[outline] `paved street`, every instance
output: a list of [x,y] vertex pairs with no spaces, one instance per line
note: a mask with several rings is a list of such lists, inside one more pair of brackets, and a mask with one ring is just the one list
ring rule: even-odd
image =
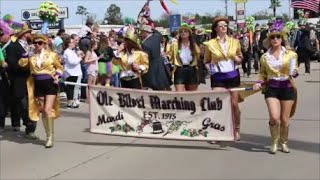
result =
[[[230,144],[230,147],[221,149],[218,145],[214,145],[204,142],[193,142],[143,139],[101,135],[89,133],[88,105],[83,104],[80,109],[62,109],[62,117],[55,122],[55,146],[51,149],[45,149],[43,145],[45,137],[44,130],[40,121],[36,132],[41,140],[32,141],[21,137],[22,133],[15,133],[10,130],[9,118],[7,122],[6,131],[0,134],[1,141],[0,166],[0,179],[320,179],[320,157],[319,153],[320,137],[319,133],[320,125],[320,63],[313,62],[311,66],[311,76],[301,76],[296,80],[298,88],[298,104],[297,111],[291,122],[289,137],[289,145],[292,153],[286,154],[279,151],[275,156],[268,153],[270,141],[267,107],[260,92],[246,99],[241,105],[242,114],[241,135],[241,141]],[[255,80],[256,74],[249,78],[242,78],[243,81]],[[209,89],[209,82],[206,86],[201,86],[202,90]],[[301,72],[305,71],[302,66]]]

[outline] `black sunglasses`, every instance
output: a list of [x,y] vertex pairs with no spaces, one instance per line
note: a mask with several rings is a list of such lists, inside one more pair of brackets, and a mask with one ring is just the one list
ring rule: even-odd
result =
[[32,43],[34,44],[41,45],[44,43],[40,41],[37,42]]
[[274,40],[272,39],[278,38],[276,39],[281,39],[281,35],[272,35],[271,34],[270,39]]

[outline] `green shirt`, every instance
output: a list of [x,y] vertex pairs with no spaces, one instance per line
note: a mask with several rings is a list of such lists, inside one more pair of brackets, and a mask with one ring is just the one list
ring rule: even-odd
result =
[[116,65],[112,64],[112,74],[115,74],[120,72],[121,70],[121,69],[120,65]]
[[3,62],[4,61],[4,57],[1,47],[0,49],[0,62]]

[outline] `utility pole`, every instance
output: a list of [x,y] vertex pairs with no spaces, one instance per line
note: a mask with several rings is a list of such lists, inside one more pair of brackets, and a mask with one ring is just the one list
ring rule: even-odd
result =
[[291,0],[288,0],[289,6],[288,5],[289,9],[289,20],[292,20],[293,19],[291,13]]
[[228,17],[228,0],[225,0],[225,16]]

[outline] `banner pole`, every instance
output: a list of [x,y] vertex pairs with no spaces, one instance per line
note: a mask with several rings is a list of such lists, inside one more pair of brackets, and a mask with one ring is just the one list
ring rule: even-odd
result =
[[86,87],[88,86],[88,84],[80,83],[71,82],[65,81],[66,82],[62,82],[62,84],[69,85],[74,85]]

